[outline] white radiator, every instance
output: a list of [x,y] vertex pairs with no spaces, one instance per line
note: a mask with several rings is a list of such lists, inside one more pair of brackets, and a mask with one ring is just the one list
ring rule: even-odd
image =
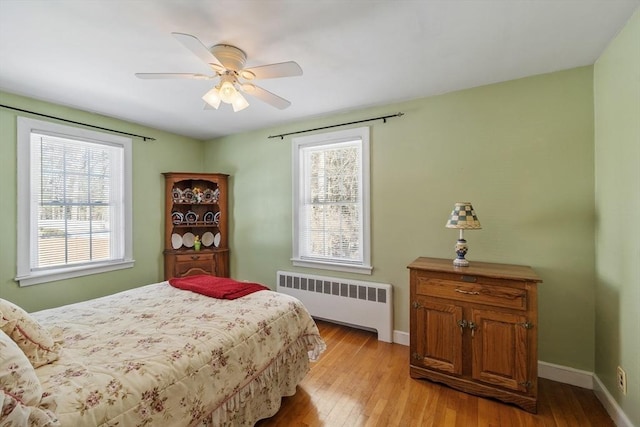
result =
[[297,298],[304,304],[312,316],[317,318],[369,329],[377,330],[379,340],[392,343],[393,314],[392,285],[311,275],[282,271],[277,271],[277,291]]

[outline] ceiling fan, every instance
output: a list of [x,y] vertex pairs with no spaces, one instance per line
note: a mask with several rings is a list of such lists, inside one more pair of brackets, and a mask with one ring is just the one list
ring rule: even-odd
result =
[[201,98],[206,102],[205,107],[219,108],[221,102],[231,104],[235,113],[249,106],[248,102],[240,92],[245,93],[279,109],[284,109],[292,105],[289,101],[262,88],[252,83],[253,80],[295,76],[299,76],[303,73],[301,68],[295,61],[290,61],[248,68],[244,68],[247,57],[244,51],[234,46],[226,44],[217,44],[208,49],[197,37],[187,34],[175,32],[171,34],[188,49],[210,66],[214,74],[210,75],[195,73],[135,73],[136,77],[143,79],[186,79],[209,80],[219,79],[218,83]]

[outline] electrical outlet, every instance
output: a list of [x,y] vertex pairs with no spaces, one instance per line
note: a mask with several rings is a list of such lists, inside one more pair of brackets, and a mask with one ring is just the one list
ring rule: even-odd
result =
[[626,372],[619,366],[617,368],[617,383],[618,387],[622,392],[625,396],[627,391],[627,389]]

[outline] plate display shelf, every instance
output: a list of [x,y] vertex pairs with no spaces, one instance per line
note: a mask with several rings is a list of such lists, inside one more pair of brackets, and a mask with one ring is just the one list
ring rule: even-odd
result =
[[164,279],[199,274],[209,274],[222,277],[229,277],[228,220],[228,175],[219,173],[199,173],[168,172],[163,173],[165,180],[165,209],[164,218],[165,222],[164,241]]

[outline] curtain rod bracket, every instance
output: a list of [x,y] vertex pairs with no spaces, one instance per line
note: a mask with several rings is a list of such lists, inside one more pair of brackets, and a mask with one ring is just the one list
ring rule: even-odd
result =
[[367,119],[338,124],[321,127],[310,129],[281,134],[268,136],[269,139],[279,137],[282,141],[285,136],[293,135],[303,133],[319,130],[327,129],[342,126],[373,121],[379,120],[383,120],[383,123],[386,123],[388,118],[400,117],[405,114],[399,111],[398,113],[390,115],[383,116]]

